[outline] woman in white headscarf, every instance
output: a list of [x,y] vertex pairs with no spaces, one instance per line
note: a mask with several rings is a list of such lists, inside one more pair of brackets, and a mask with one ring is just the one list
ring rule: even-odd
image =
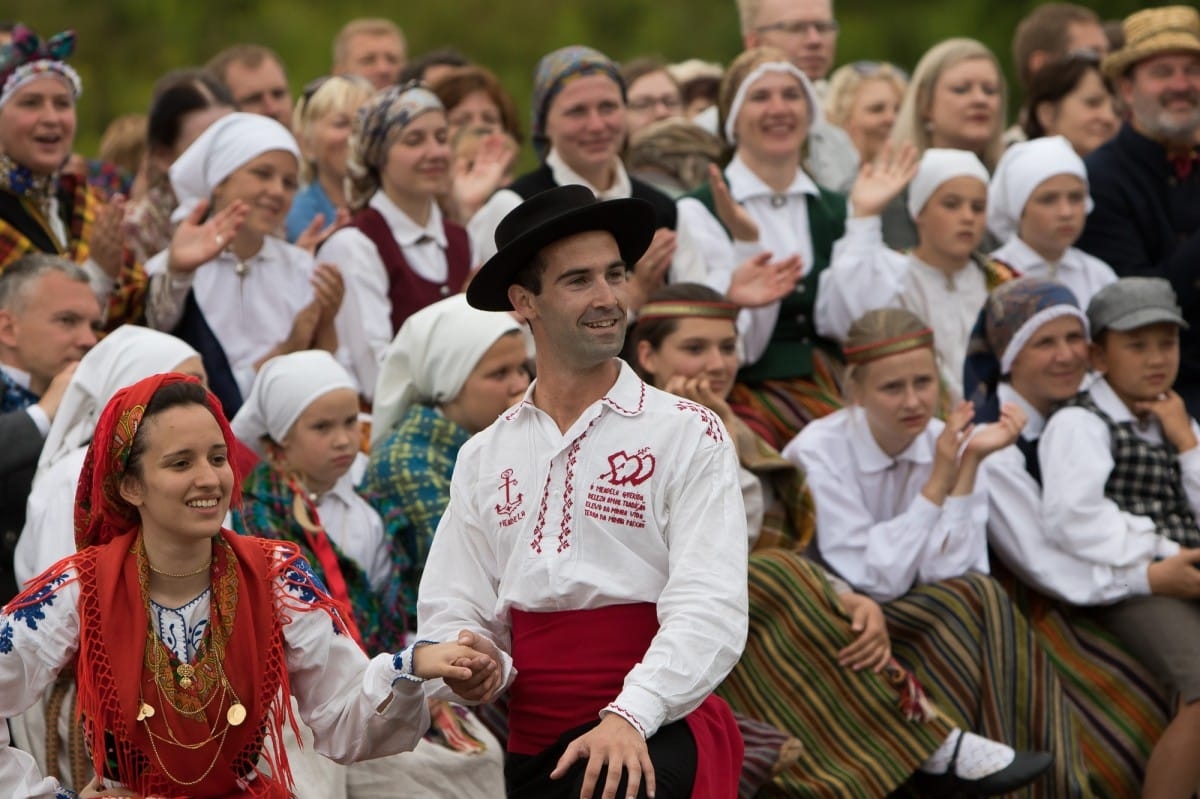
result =
[[146,316],[151,327],[172,332],[193,345],[202,355],[213,392],[219,397],[227,415],[233,416],[250,390],[256,370],[272,356],[308,349],[338,350],[334,320],[341,305],[343,287],[339,269],[326,263],[315,266],[311,254],[274,236],[282,228],[298,186],[299,149],[290,131],[275,121],[256,114],[232,113],[212,124],[170,167],[170,180],[180,203],[172,218],[179,223],[169,248],[150,259],[146,268],[151,280]]
[[475,433],[481,431],[519,400],[529,384],[524,341],[519,324],[507,313],[480,311],[469,306],[463,294],[433,304],[411,316],[400,329],[385,357],[375,395],[371,456],[363,486],[370,500],[385,516],[402,510],[416,533],[409,557],[418,582],[433,535],[449,500],[450,479],[459,448]]
[[989,186],[987,223],[990,231],[1003,245],[990,254],[992,258],[1009,266],[1020,274],[1057,280],[1070,288],[1083,308],[1102,287],[1118,280],[1116,274],[1106,262],[1073,247],[1083,230],[1086,218],[1093,208],[1085,164],[1065,137],[1049,136],[1015,144],[1008,149],[1000,160]]
[[[192,375],[205,382],[206,377],[199,353],[179,338],[144,327],[125,324],[109,334],[83,357],[69,383],[42,450],[27,507],[27,519],[15,552],[14,565],[18,582],[23,584],[75,550],[74,500],[86,453],[102,409],[119,389],[155,374],[172,371]],[[89,761],[87,774],[72,773],[72,760],[66,739],[72,724],[68,694],[62,694],[59,701],[38,704],[21,716],[10,720],[17,745],[33,754],[44,774],[54,771],[62,776],[64,784],[83,786],[91,777]],[[47,716],[56,707],[66,710],[55,721],[63,739],[53,751],[47,752]],[[50,759],[54,759],[53,769],[48,769]],[[51,692],[67,690],[56,686]]]

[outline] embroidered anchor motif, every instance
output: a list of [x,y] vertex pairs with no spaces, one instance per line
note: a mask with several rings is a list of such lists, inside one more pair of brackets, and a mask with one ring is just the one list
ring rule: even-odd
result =
[[496,513],[503,516],[510,517],[519,507],[523,501],[524,497],[523,493],[518,493],[515,499],[512,498],[512,489],[520,482],[513,477],[513,469],[508,468],[501,475],[501,481],[498,487],[504,491],[505,503],[496,503],[495,508]]

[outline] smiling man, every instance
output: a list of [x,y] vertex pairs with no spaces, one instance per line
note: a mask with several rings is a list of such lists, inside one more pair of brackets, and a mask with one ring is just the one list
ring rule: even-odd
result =
[[[1200,285],[1196,280],[1196,264],[1200,262],[1200,148],[1196,143],[1200,128],[1200,12],[1189,6],[1172,6],[1138,11],[1124,20],[1125,46],[1105,58],[1102,69],[1115,84],[1132,115],[1114,138],[1085,158],[1095,207],[1076,246],[1110,264],[1119,276],[1151,276],[1169,279],[1187,320],[1200,318]],[[1181,332],[1181,363],[1175,389],[1182,395],[1192,417],[1200,416],[1200,325]]]
[[707,409],[647,386],[619,359],[627,318],[628,265],[639,259],[654,237],[655,213],[650,203],[632,198],[598,201],[588,188],[573,184],[534,195],[506,216],[495,232],[498,251],[468,285],[467,300],[480,310],[511,310],[528,322],[537,347],[537,376],[523,400],[463,446],[452,480],[451,499],[429,554],[418,600],[419,638],[473,640],[504,667],[486,679],[450,686],[462,699],[484,701],[509,688],[508,797],[524,798],[614,796],[659,797],[735,797],[744,748],[730,709],[711,693],[740,657],[747,631],[746,531],[734,449],[720,420]]

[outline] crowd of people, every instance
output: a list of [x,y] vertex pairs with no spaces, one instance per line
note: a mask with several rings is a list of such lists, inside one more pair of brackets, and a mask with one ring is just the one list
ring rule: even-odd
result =
[[[1013,32],[1011,88],[996,53],[970,37],[939,41],[912,66],[859,59],[839,66],[833,0],[736,0],[744,50],[728,64],[614,58],[578,43],[536,60],[528,130],[498,77],[452,48],[410,58],[402,30],[387,18],[353,19],[334,38],[330,71],[292,94],[285,63],[267,47],[244,42],[158,79],[145,113],[114,119],[95,155],[76,152],[74,34],[0,27],[0,726],[0,794],[18,799],[118,796],[183,799],[374,799],[378,797],[859,797],[981,795],[1187,799],[1200,789],[1200,56],[1200,12],[1188,5],[1146,8],[1114,22],[1070,2],[1038,4]],[[526,145],[539,166],[516,175]]]

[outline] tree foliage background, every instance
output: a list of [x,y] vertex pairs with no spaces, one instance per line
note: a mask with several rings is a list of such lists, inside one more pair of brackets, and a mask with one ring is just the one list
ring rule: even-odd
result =
[[[652,53],[672,61],[695,57],[727,63],[740,49],[739,25],[734,0],[349,0],[327,3],[265,0],[6,0],[0,16],[24,22],[43,36],[71,27],[79,33],[74,63],[84,81],[77,150],[90,154],[108,122],[120,114],[145,111],[154,80],[169,69],[200,64],[224,47],[237,42],[257,42],[275,49],[286,63],[293,90],[330,69],[332,37],[346,20],[360,16],[388,16],[405,30],[411,55],[451,45],[496,72],[527,115],[533,68],[542,54],[566,44],[586,43],[619,60]],[[994,49],[1012,79],[1011,36],[1018,20],[1039,3],[1000,0],[836,0],[835,11],[841,25],[837,64],[862,59],[889,60],[910,70],[926,49],[943,38],[964,35],[979,39]],[[1132,0],[1075,0],[1093,7],[1103,19],[1119,19],[1145,4]]]

